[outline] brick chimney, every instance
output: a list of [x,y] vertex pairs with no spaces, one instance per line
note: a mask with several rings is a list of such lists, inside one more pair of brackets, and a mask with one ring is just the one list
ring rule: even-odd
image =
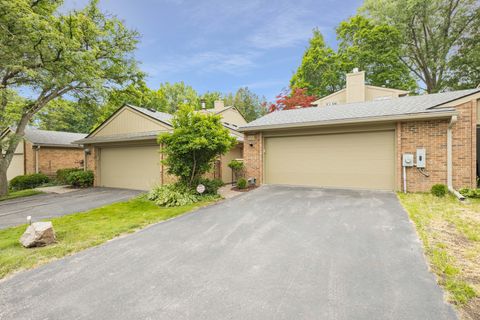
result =
[[346,103],[363,102],[366,100],[365,94],[365,71],[359,71],[358,68],[353,68],[352,73],[348,73],[346,77]]

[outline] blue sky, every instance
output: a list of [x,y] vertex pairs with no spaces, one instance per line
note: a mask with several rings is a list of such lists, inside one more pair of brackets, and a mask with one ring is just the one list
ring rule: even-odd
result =
[[[259,95],[263,95],[270,100],[286,86],[300,62],[313,28],[318,27],[330,45],[336,46],[335,28],[339,22],[354,14],[363,1],[359,0],[345,0],[341,1],[327,0],[245,0],[241,1],[219,0],[100,0],[100,8],[123,19],[127,26],[140,32],[142,36],[136,55],[141,64],[141,69],[148,73],[147,83],[152,88],[158,88],[161,83],[183,81],[193,87],[200,93],[208,91],[233,92],[243,86],[247,86]],[[83,7],[89,0],[65,0],[65,9]]]

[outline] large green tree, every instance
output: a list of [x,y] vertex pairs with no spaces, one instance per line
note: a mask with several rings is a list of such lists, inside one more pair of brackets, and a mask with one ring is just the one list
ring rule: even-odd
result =
[[82,99],[78,101],[72,101],[59,98],[48,103],[35,117],[34,123],[41,129],[48,130],[69,132],[88,133],[98,122],[98,120],[102,113],[102,105],[88,99]]
[[321,33],[318,29],[314,29],[312,37],[309,42],[309,45],[304,54],[302,59],[301,64],[293,76],[290,82],[292,89],[302,88],[307,89],[308,94],[320,97],[330,94],[341,89],[344,85],[345,79],[343,67],[338,54],[332,48],[328,47]]
[[[208,109],[214,108],[214,102],[218,100],[222,100],[223,99],[223,95],[221,92],[215,91],[211,91],[213,92],[205,92],[205,93],[201,95],[200,100],[205,102],[205,106],[207,110]],[[194,106],[196,110],[199,107],[195,106]]]
[[200,177],[211,169],[214,161],[218,156],[227,153],[236,144],[236,138],[231,136],[229,130],[224,127],[221,122],[221,117],[217,115],[195,112],[193,107],[184,104],[177,112],[172,120],[173,132],[161,134],[158,139],[162,147],[162,152],[166,157],[163,161],[168,168],[168,173],[177,176],[182,183],[190,187],[194,185]]
[[167,111],[167,107],[165,104],[162,93],[157,90],[154,90],[148,87],[146,83],[142,80],[140,80],[125,87],[113,89],[107,93],[102,103],[100,103],[101,107],[101,114],[97,120],[96,124],[100,124],[119,108],[124,105],[127,104],[148,108],[163,112]]
[[247,122],[252,121],[266,114],[267,111],[266,106],[266,101],[265,97],[260,97],[252,91],[247,87],[242,87],[237,90],[235,94],[228,94],[223,97],[224,101],[227,106],[235,106],[239,112],[243,115]]
[[[63,1],[58,0],[0,0],[0,126],[4,128],[10,125],[16,126],[15,132],[1,143],[0,170],[0,195],[6,194],[8,190],[6,173],[18,143],[24,135],[25,128],[35,115],[50,102],[63,96],[68,96],[73,99],[94,95],[116,85],[124,85],[133,79],[143,76],[138,70],[133,55],[137,42],[138,34],[126,28],[118,18],[104,14],[98,9],[97,1],[91,1],[84,9],[63,13],[59,9]],[[10,123],[6,117],[6,111],[12,103],[10,92],[22,89],[30,93],[18,110],[17,121]]]
[[[471,81],[463,71],[469,69],[469,64],[478,61],[478,51],[471,53],[469,49],[478,48],[478,21],[480,17],[480,2],[476,0],[366,0],[360,12],[373,19],[378,24],[387,24],[396,28],[400,34],[401,51],[400,59],[411,71],[418,78],[423,82],[425,90],[430,93],[447,89],[451,83],[470,83]],[[472,53],[469,57],[464,56]]]
[[200,99],[198,94],[191,86],[187,85],[183,82],[171,83],[167,82],[161,84],[158,91],[160,96],[159,101],[160,104],[165,111],[170,113],[174,113],[183,105],[188,105],[192,106],[197,110],[200,106]]
[[472,29],[473,31],[469,35],[462,38],[459,45],[458,52],[452,56],[449,62],[449,74],[447,82],[447,86],[452,89],[467,89],[474,88],[480,85],[480,19],[478,19]]
[[341,22],[336,30],[339,41],[338,56],[339,61],[343,70],[350,71],[356,67],[366,72],[366,82],[371,85],[380,86],[384,86],[397,89],[412,90],[416,89],[417,85],[408,68],[399,58],[401,53],[401,37],[399,32],[395,27],[384,24],[375,24],[369,19],[365,17],[357,15],[345,21]]
[[342,89],[345,85],[346,79],[345,75],[356,67],[366,72],[366,82],[371,85],[410,90],[416,89],[416,82],[407,66],[400,60],[401,48],[399,42],[401,38],[400,34],[396,28],[385,24],[375,24],[369,19],[362,16],[355,16],[345,21],[341,22],[336,31],[339,43],[337,52],[328,46],[319,30],[315,29],[303,57],[300,65],[290,82],[292,89],[305,88],[308,94],[322,97]]

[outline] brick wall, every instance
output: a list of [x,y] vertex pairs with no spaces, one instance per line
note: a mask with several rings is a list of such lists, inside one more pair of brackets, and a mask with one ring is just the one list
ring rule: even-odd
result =
[[[402,190],[403,186],[401,160],[402,153],[410,153],[415,154],[417,148],[425,148],[427,153],[426,171],[431,175],[425,178],[415,167],[407,169],[407,190],[413,192],[420,192],[429,191],[432,185],[438,183],[447,184],[447,129],[450,120],[434,120],[430,121],[422,121],[402,122],[397,124],[397,173],[398,189]],[[452,161],[453,187],[457,189],[464,187],[475,187],[476,181],[476,123],[475,100],[456,106],[458,113],[457,123],[452,127]]]
[[256,134],[246,134],[244,144],[243,157],[245,165],[245,170],[246,178],[256,178],[258,184],[263,184],[263,138],[261,133]]
[[416,167],[407,168],[407,190],[413,192],[430,190],[431,186],[438,183],[447,184],[447,140],[446,135],[448,124],[448,120],[433,120],[431,121],[424,121],[404,122],[399,124],[397,131],[397,155],[398,159],[397,172],[398,190],[403,190],[403,184],[401,158],[403,153],[411,153],[415,155],[417,148],[425,148],[427,160],[426,163],[426,171],[430,174],[427,178],[419,172]]
[[455,107],[459,113],[457,122],[453,128],[452,134],[453,158],[453,186],[459,189],[463,187],[476,187],[476,123],[477,119],[476,108],[477,101],[471,101]]
[[83,168],[84,153],[83,149],[65,148],[61,148],[41,147],[39,150],[39,172],[51,176],[55,176],[57,170],[61,169],[70,168]]
[[[38,162],[39,172],[51,176],[55,176],[58,169],[71,168],[83,168],[83,159],[84,161],[83,149],[65,148],[40,147],[38,154]],[[25,166],[26,174],[32,174],[36,172],[36,151],[33,147],[32,143],[25,141]]]

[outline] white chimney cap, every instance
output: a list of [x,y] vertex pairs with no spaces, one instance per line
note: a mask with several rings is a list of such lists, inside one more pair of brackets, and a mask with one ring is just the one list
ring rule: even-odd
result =
[[356,68],[353,68],[352,72],[355,73],[359,72],[359,68],[355,67]]

